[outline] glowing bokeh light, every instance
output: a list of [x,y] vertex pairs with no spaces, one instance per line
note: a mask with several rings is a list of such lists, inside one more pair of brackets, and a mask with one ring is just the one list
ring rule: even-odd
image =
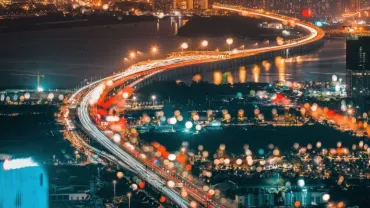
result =
[[326,194],[323,195],[322,198],[324,202],[328,202],[330,198],[330,195],[326,193]]
[[172,161],[176,160],[176,155],[174,154],[169,154],[168,157],[169,160]]
[[193,127],[193,123],[191,121],[187,121],[185,124],[185,126],[188,130],[189,129]]

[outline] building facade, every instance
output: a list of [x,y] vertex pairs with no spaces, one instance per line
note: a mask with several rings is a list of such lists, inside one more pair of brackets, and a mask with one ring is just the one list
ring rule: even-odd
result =
[[194,10],[192,9],[198,10],[202,10],[209,9],[209,4],[208,0],[173,0],[173,9],[178,10]]
[[1,162],[0,163],[0,208],[49,208],[48,195],[48,177],[46,172],[43,167],[40,166],[30,158],[25,158],[23,159],[13,159],[11,160],[7,159]]
[[294,204],[298,201],[301,206],[319,205],[324,203],[322,196],[328,191],[325,189],[321,189],[315,186],[306,186],[302,187],[296,186],[292,186],[264,185],[258,185],[256,186],[250,186],[246,187],[242,193],[236,195],[236,202],[238,203],[238,207],[272,207],[277,206],[292,207],[296,206]]
[[350,0],[349,7],[351,12],[359,12],[361,9],[361,0]]
[[[345,12],[357,12],[361,10],[361,8],[365,8],[368,4],[368,0],[304,0],[306,1],[298,0],[251,0],[239,3],[239,4],[252,8],[259,8],[265,9],[279,13],[297,17],[301,17],[303,11],[305,10],[310,11],[310,17],[339,17]],[[222,2],[226,3],[237,4],[238,0],[220,0],[222,4]]]
[[346,79],[347,93],[348,97],[352,98],[358,108],[359,108],[360,112],[367,112],[370,108],[370,62],[370,36],[358,36],[347,39],[346,44]]

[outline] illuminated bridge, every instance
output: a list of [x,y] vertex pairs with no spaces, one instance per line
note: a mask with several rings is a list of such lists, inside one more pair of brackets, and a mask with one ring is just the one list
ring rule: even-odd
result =
[[[101,114],[99,114],[97,105],[104,102],[109,99],[113,89],[118,89],[117,97],[124,100],[129,98],[134,90],[143,86],[155,80],[160,80],[178,76],[191,72],[197,71],[208,70],[214,68],[232,67],[238,64],[243,64],[265,59],[281,56],[285,57],[290,55],[303,53],[321,46],[323,41],[324,33],[321,29],[310,23],[305,22],[292,18],[266,12],[253,10],[240,7],[217,4],[215,4],[214,8],[240,13],[242,15],[252,15],[271,19],[284,22],[288,22],[306,30],[309,34],[300,39],[287,41],[277,46],[270,46],[252,49],[238,50],[219,52],[203,52],[198,51],[172,53],[168,58],[139,63],[130,67],[124,72],[99,80],[81,88],[70,97],[69,102],[72,105],[78,105],[77,114],[83,131],[98,142],[108,150],[113,157],[122,164],[163,194],[171,201],[180,207],[227,207],[217,201],[210,198],[209,195],[196,185],[184,178],[155,165],[151,161],[146,159],[146,157],[138,147],[127,142],[122,145],[119,145],[120,138],[112,134],[108,134],[100,123]],[[117,116],[107,114],[105,123],[121,119]],[[169,181],[175,182],[176,186],[168,185]],[[186,197],[182,192],[186,190]]]

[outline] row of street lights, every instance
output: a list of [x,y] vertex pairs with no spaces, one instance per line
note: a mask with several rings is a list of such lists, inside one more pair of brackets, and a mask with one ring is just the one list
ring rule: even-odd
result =
[[[137,57],[143,52],[137,51],[132,51],[128,53],[129,57],[127,59],[125,56],[124,60],[124,64],[126,61],[133,60],[135,64],[137,60]],[[158,47],[157,46],[153,46],[150,48],[150,52],[151,54],[153,59],[155,59],[157,54],[159,51]],[[228,49],[230,52],[232,44],[234,43],[234,39],[230,37],[226,39],[226,44],[228,45]],[[203,40],[200,42],[200,46],[206,51],[209,44],[208,40]],[[182,53],[185,50],[189,48],[189,44],[187,42],[183,42],[180,46]],[[241,48],[243,49],[245,48],[243,44]],[[269,42],[265,42],[268,44],[269,44]],[[124,68],[126,66],[125,64]]]
[[[207,48],[209,44],[208,40],[202,40],[200,45],[205,49]],[[230,50],[232,43],[233,45],[234,40],[231,38],[227,38],[226,41],[227,45],[228,43],[229,49]],[[183,42],[181,45],[182,52],[188,48],[189,46],[187,42]]]
[[[226,44],[228,45],[228,49],[230,52],[232,44],[234,43],[234,39],[232,38],[227,38],[226,40]],[[209,44],[208,40],[202,40],[200,44],[203,49],[205,49],[207,48]],[[184,42],[180,45],[182,52],[187,49],[188,49],[189,45],[187,42]],[[266,45],[270,45],[270,41],[269,40],[265,40],[267,41],[264,41],[265,46]],[[245,49],[245,45],[241,45],[240,49],[241,48],[243,50]],[[257,42],[253,45],[258,47],[258,42]],[[218,52],[218,49],[217,50]]]
[[[118,180],[113,180],[112,183],[113,183],[113,187],[114,197],[116,197],[116,186],[118,182],[116,181]],[[128,192],[127,195],[129,202],[129,208],[131,207],[131,200],[130,200],[132,195],[131,192]]]
[[[136,60],[136,58],[142,53],[139,51],[133,51],[129,53],[129,58],[133,59],[131,60]],[[157,54],[159,50],[157,46],[152,46],[150,50],[153,59],[155,59]],[[230,37],[226,39],[226,44],[228,45],[228,49],[230,52],[232,44],[234,43],[234,39]],[[202,40],[200,44],[201,47],[206,51],[209,44],[208,40]],[[182,52],[187,49],[189,48],[189,44],[187,42],[183,42],[180,46]],[[269,46],[270,42],[271,41],[267,40],[263,43]],[[243,45],[240,47],[243,51],[245,49],[245,45]],[[124,62],[125,62],[130,60],[128,58],[124,58]],[[258,43],[253,44],[258,47]],[[136,62],[137,61],[133,62],[136,63]],[[218,52],[218,49],[217,50]]]
[[[141,54],[143,53],[140,51],[131,51],[130,53],[129,51],[128,58],[126,56],[124,59],[124,64],[127,62],[125,61],[129,61],[130,59],[134,61],[135,64],[137,60],[137,57]],[[159,51],[157,46],[152,46],[154,47],[151,47],[150,51],[152,55],[152,58],[155,59],[158,52]],[[125,64],[124,67],[125,69],[126,67],[126,66]]]
[[[154,60],[159,48],[156,46],[152,46],[150,50],[152,54]],[[129,53],[129,57],[132,59],[134,59],[142,52],[138,51],[134,51]],[[208,40],[202,40],[201,42],[201,46],[206,49],[207,48],[209,44]],[[189,45],[187,42],[183,42],[181,45],[182,52],[183,51],[187,49],[188,49]],[[232,38],[228,38],[227,37],[226,42],[229,46],[229,51],[230,49],[230,48],[233,43],[233,39]],[[126,57],[125,60],[128,60]]]

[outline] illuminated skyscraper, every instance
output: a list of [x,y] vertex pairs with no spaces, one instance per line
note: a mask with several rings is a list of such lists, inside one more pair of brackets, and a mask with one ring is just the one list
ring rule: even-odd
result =
[[370,1],[366,0],[360,0],[360,10],[362,7],[362,9],[366,8],[370,8]]
[[368,102],[370,97],[370,37],[354,37],[347,40],[346,57],[346,69],[347,77],[346,81],[347,87],[347,92],[348,96],[354,99],[355,103],[357,103],[361,109],[361,111],[368,111],[370,106],[370,102]]
[[175,9],[184,10],[189,9],[188,6],[188,1],[186,0],[173,0],[173,9]]
[[[345,12],[350,10],[352,4],[354,8],[359,8],[359,5],[364,5],[363,2],[368,0],[250,0],[246,2],[246,6],[256,8],[262,8],[279,13],[297,17],[301,15],[304,10],[310,10],[310,17],[317,17],[321,18],[325,17],[340,16]],[[358,2],[362,1],[362,3]]]
[[194,9],[194,1],[192,0],[187,0],[187,9]]
[[173,7],[173,3],[174,5],[175,0],[171,1],[173,0],[156,0],[154,1],[153,2],[154,6],[153,11],[170,12]]
[[207,9],[209,8],[209,4],[208,0],[174,0],[173,3],[173,9],[185,10],[200,9]]
[[351,12],[359,12],[361,9],[361,0],[350,0],[350,8]]
[[208,0],[193,0],[193,8],[196,9],[208,9]]
[[0,207],[9,208],[13,207],[22,208],[31,208],[29,207],[45,208],[49,207],[48,198],[48,178],[45,170],[30,158],[21,159],[7,160],[0,162]]
[[334,4],[333,8],[335,9],[334,11],[336,15],[340,16],[341,14],[345,13],[348,5],[348,3],[346,3],[350,0],[332,0]]

